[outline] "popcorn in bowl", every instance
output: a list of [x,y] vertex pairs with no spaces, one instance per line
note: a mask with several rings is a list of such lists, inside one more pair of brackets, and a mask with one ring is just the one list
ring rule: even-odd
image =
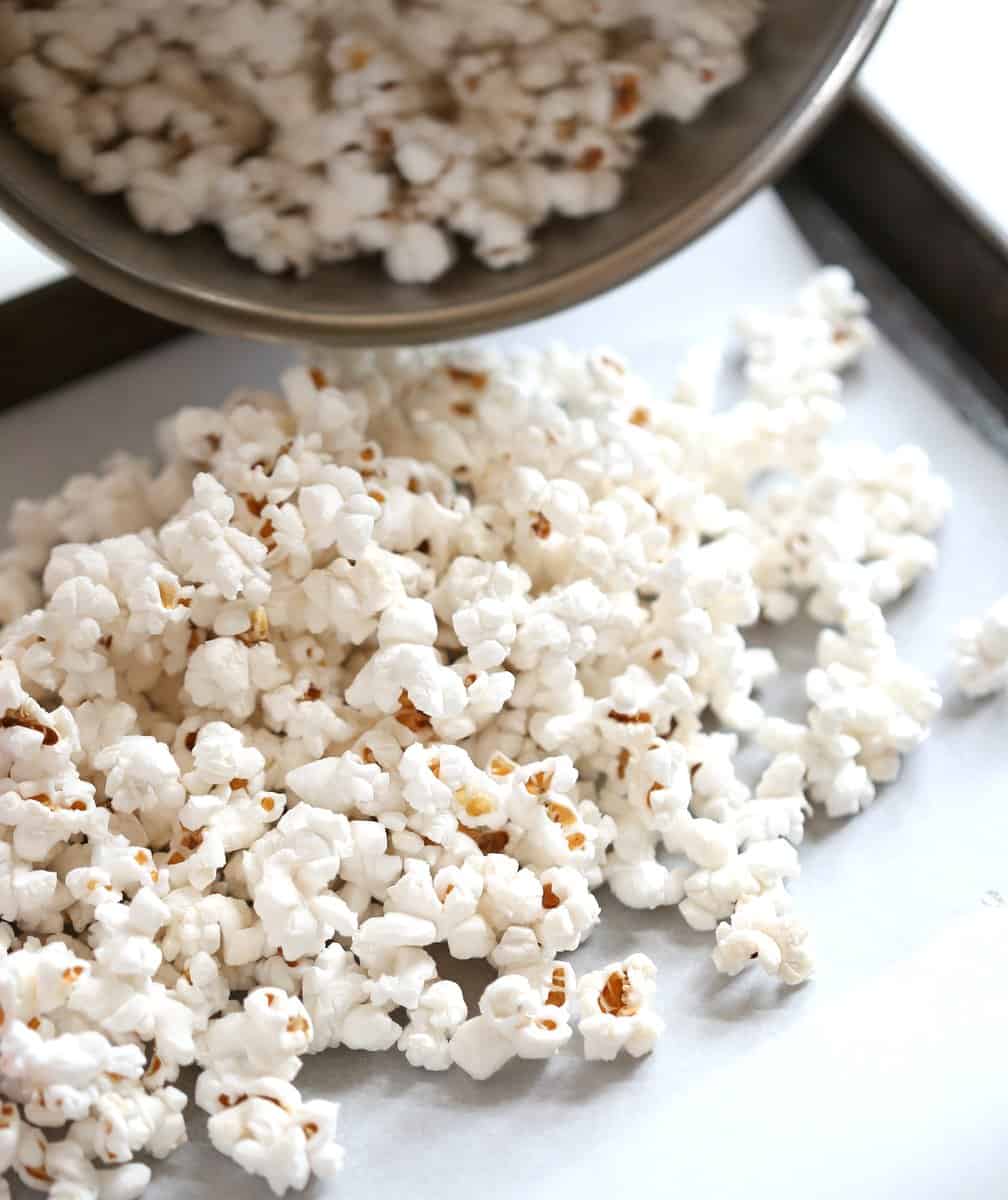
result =
[[692,122],[716,95],[746,74],[745,44],[761,21],[763,0],[496,0],[492,5],[463,0],[370,0],[352,5],[323,0],[184,0],[155,5],[135,0],[9,0],[0,7],[0,83],[17,134],[54,159],[64,176],[97,195],[122,195],[134,222],[151,233],[175,235],[205,224],[218,229],[230,249],[266,272],[306,274],[322,264],[379,254],[390,277],[404,283],[432,282],[453,265],[461,238],[480,262],[495,270],[521,264],[535,252],[534,232],[552,215],[578,219],[615,208],[643,148],[640,130],[653,117]]

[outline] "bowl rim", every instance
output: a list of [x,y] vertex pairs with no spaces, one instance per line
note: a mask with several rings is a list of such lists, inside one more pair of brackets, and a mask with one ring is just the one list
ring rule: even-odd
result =
[[754,148],[690,205],[582,264],[517,290],[486,299],[440,304],[417,312],[298,313],[278,304],[266,304],[188,284],[164,284],[153,281],[106,254],[83,246],[75,237],[37,217],[29,205],[0,178],[0,210],[45,249],[70,265],[83,280],[127,303],[174,322],[218,334],[235,334],[267,340],[314,341],[324,344],[367,346],[429,343],[467,337],[535,320],[598,296],[650,269],[728,216],[754,192],[772,180],[794,161],[837,107],[858,68],[882,30],[897,0],[863,0],[850,18],[851,26],[786,110],[764,131]]

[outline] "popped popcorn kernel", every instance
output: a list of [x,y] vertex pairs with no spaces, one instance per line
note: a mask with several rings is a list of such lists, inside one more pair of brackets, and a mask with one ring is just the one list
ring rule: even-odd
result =
[[962,620],[954,631],[953,644],[955,673],[960,690],[969,697],[984,697],[1008,688],[1008,594],[990,606],[981,616]]
[[584,1040],[585,1058],[610,1060],[623,1050],[635,1057],[650,1053],[664,1029],[664,1021],[654,1009],[657,969],[648,957],[636,953],[625,960],[584,976],[580,982],[578,992],[582,1015],[578,1027]]

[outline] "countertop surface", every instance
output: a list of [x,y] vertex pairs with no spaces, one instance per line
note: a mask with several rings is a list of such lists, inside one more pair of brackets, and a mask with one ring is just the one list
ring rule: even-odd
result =
[[937,174],[1008,252],[1008,190],[1005,167],[1003,121],[1008,95],[1003,63],[1004,46],[1008,35],[1008,6],[999,0],[901,0],[860,74],[855,90]]
[[[577,1056],[577,1040],[548,1064],[514,1063],[484,1085],[455,1072],[430,1075],[410,1069],[401,1056],[335,1051],[307,1061],[298,1086],[345,1102],[340,1125],[349,1160],[344,1176],[307,1194],[375,1200],[430,1200],[697,1195],[726,1200],[883,1200],[987,1200],[1003,1194],[1008,1164],[1003,1091],[1008,1062],[1008,911],[995,893],[1008,894],[1008,775],[1002,750],[1008,697],[972,704],[955,696],[946,649],[952,624],[1008,591],[1008,464],[976,421],[938,394],[890,344],[873,349],[846,392],[849,415],[842,437],[872,436],[888,448],[909,440],[923,445],[956,491],[937,570],[891,612],[891,626],[905,656],[938,677],[947,702],[930,739],[866,813],[850,822],[813,821],[801,851],[803,875],[792,890],[812,925],[820,959],[815,981],[789,991],[753,971],[733,980],[718,976],[710,963],[711,936],[692,933],[674,911],[633,914],[603,894],[603,924],[573,960],[580,971],[634,949],[649,953],[660,967],[659,1001],[669,1029],[647,1060],[585,1065]],[[686,346],[726,330],[738,306],[789,298],[816,263],[778,199],[766,192],[677,259],[602,299],[506,336],[509,342],[609,343],[662,388]],[[290,351],[193,336],[0,416],[0,512],[20,494],[40,495],[117,448],[150,450],[154,422],[181,405],[218,402],[232,385],[272,381]],[[203,1120],[193,1114],[190,1145],[155,1169],[152,1200],[239,1194],[257,1200],[269,1191],[207,1148]],[[800,712],[802,674],[811,662],[814,630],[798,625],[774,637],[786,678],[771,707],[791,716]]]

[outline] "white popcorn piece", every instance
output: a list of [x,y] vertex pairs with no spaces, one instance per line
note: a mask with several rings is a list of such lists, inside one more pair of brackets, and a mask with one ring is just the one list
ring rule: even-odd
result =
[[95,769],[105,772],[105,788],[114,812],[137,812],[154,843],[164,843],[169,839],[171,824],[184,803],[185,791],[180,780],[179,768],[168,747],[151,736],[130,735],[105,747],[94,759]]
[[438,940],[437,928],[433,921],[427,920],[404,913],[393,912],[382,916],[370,918],[361,925],[354,939],[355,952],[366,955],[375,950],[384,951],[392,947],[420,947],[433,944]]
[[694,863],[701,868],[716,870],[725,866],[734,860],[737,854],[737,835],[732,827],[707,818],[692,818],[687,811],[680,811],[666,833],[666,840],[674,840],[675,845]]
[[311,1053],[342,1044],[354,1049],[377,1051],[387,1049],[395,1044],[401,1033],[401,1026],[368,998],[368,978],[352,955],[336,943],[330,943],[306,969],[301,980],[302,1000],[312,1020],[312,1039],[308,1048]]
[[31,1090],[58,1083],[70,1088],[83,1089],[96,1082],[102,1074],[111,1071],[128,1079],[140,1078],[144,1065],[142,1052],[135,1046],[113,1046],[102,1035],[91,1031],[45,1039],[27,1025],[15,1020],[4,1033],[3,1046],[4,1074],[17,1081],[21,1090]]
[[651,910],[660,907],[680,904],[685,895],[685,880],[691,871],[689,867],[669,868],[657,860],[655,840],[642,830],[642,836],[627,839],[621,835],[606,868],[606,879],[613,894],[620,903],[630,908]]
[[255,705],[255,689],[252,682],[249,659],[249,649],[236,639],[229,637],[219,637],[206,641],[192,653],[185,673],[185,686],[194,704],[200,707],[226,711],[239,721],[252,715]]
[[[219,1152],[231,1158],[247,1172],[264,1178],[275,1195],[281,1196],[290,1189],[303,1190],[312,1175],[322,1179],[331,1177],[343,1169],[344,1151],[334,1140],[340,1105],[324,1100],[304,1101],[295,1086],[278,1079],[219,1077],[214,1074],[204,1087],[205,1101],[198,1101],[212,1112],[207,1127],[211,1142]],[[201,1080],[212,1074],[206,1071]]]
[[554,991],[537,988],[522,975],[508,974],[501,977],[485,989],[479,1003],[480,1013],[461,1024],[451,1037],[449,1045],[452,1060],[474,1079],[487,1079],[515,1056],[534,1059],[551,1057],[571,1038],[572,1032],[565,1003],[557,1005]]
[[809,979],[813,972],[813,960],[808,942],[808,932],[804,925],[791,914],[779,912],[770,896],[742,899],[732,914],[731,921],[717,926],[717,943],[712,956],[717,970],[734,976],[755,961],[769,974],[790,985],[797,985]]
[[796,727],[770,720],[761,732],[761,739],[770,750],[797,752],[806,762],[811,800],[823,804],[830,816],[852,815],[873,801],[876,783],[890,781],[898,774],[901,757],[924,741],[941,705],[941,697],[931,680],[900,659],[879,607],[862,596],[847,594],[842,600],[844,634],[823,630],[816,650],[820,665],[808,673],[805,687],[811,703],[806,725]]
[[230,525],[235,511],[234,502],[217,480],[205,473],[196,476],[193,485],[193,497],[180,516],[163,527],[160,538],[162,548],[167,560],[182,578],[198,584],[213,585],[226,600],[242,595],[252,602],[261,603],[268,591],[267,577],[261,565],[268,551],[260,541],[241,532]]
[[330,891],[328,885],[338,874],[342,857],[353,853],[353,842],[347,817],[305,804],[288,811],[275,826],[244,853],[241,866],[256,912],[263,923],[267,946],[280,949],[286,958],[297,958],[304,954],[318,954],[336,932],[348,937],[357,930],[357,918],[344,901]]
[[551,957],[557,953],[576,949],[600,919],[600,907],[590,891],[585,877],[573,868],[555,867],[544,871],[541,876],[544,914],[535,928],[537,938],[545,954]]
[[350,812],[355,811],[376,815],[383,810],[388,798],[389,780],[377,763],[365,763],[358,756],[348,753],[339,757],[321,758],[288,772],[285,780],[287,788],[305,802],[336,812]]
[[501,973],[520,973],[541,966],[545,960],[543,949],[534,930],[525,926],[513,925],[504,930],[488,960]]
[[365,710],[372,708],[384,713],[396,713],[411,705],[423,718],[460,716],[466,704],[466,694],[463,682],[453,671],[441,664],[436,650],[426,645],[396,643],[377,650],[346,691],[346,699],[351,706]]
[[783,837],[797,846],[803,840],[805,819],[811,810],[804,794],[804,787],[806,767],[801,757],[795,754],[779,754],[770,763],[761,776],[752,798],[746,801],[735,817],[736,831],[740,845]]
[[720,919],[729,915],[740,897],[779,890],[784,881],[794,878],[799,872],[797,853],[793,846],[782,839],[751,843],[743,853],[735,855],[718,868],[697,870],[683,880],[684,898],[680,904],[680,912],[691,927],[700,930],[713,930]]
[[200,1056],[221,1071],[241,1076],[262,1075],[291,1080],[300,1068],[300,1057],[307,1052],[313,1033],[309,1016],[301,1001],[276,988],[258,988],[247,994],[240,1012],[233,1012],[209,1023]]
[[989,607],[980,617],[965,619],[955,628],[953,641],[954,667],[958,686],[965,695],[972,697],[983,697],[1008,688],[1008,596],[1004,596]]
[[502,932],[512,926],[530,926],[541,917],[543,910],[543,885],[532,870],[521,867],[515,859],[503,854],[490,853],[480,862],[483,878],[483,890],[480,899],[480,911],[493,928]]
[[259,782],[265,763],[262,755],[256,748],[246,746],[242,733],[224,722],[212,721],[200,725],[193,740],[191,769],[185,774],[183,781],[190,794],[210,793],[226,787],[230,793],[232,780],[240,779],[255,789]]
[[581,1015],[577,1027],[584,1040],[585,1058],[611,1061],[623,1050],[636,1058],[651,1052],[665,1028],[665,1022],[654,1008],[657,969],[645,954],[633,954],[624,960],[583,976],[577,988]]
[[390,953],[383,962],[376,955],[367,962],[371,978],[365,986],[371,1002],[377,1006],[400,1007],[409,1012],[417,1009],[424,987],[437,975],[437,967],[431,956],[421,949],[413,947],[404,947]]
[[411,1065],[432,1071],[448,1070],[453,1060],[450,1045],[451,1039],[467,1018],[467,1007],[460,987],[454,981],[436,980],[424,989],[397,1043]]
[[335,545],[340,554],[348,558],[358,558],[372,535],[375,520],[380,514],[380,505],[367,494],[363,481],[357,472],[349,468],[340,468],[333,482],[315,484],[301,488],[298,494],[298,503],[309,548],[317,553]]

